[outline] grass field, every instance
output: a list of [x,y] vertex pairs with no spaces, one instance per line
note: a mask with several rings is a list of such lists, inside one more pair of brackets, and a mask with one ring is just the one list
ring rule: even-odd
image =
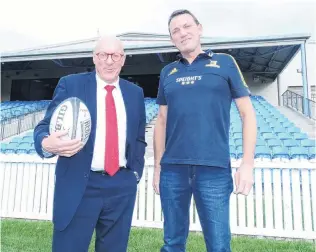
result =
[[[42,221],[8,220],[1,220],[1,252],[47,252],[51,251],[52,224],[50,222]],[[312,242],[290,241],[280,241],[264,239],[247,238],[239,237],[234,237],[232,241],[232,251],[235,252],[314,252],[314,246]],[[152,229],[133,228],[131,233],[128,252],[158,252],[162,244],[162,230]],[[187,252],[201,252],[206,251],[204,243],[203,236],[199,233],[190,233],[187,246]],[[93,252],[93,244],[91,243],[89,252]]]

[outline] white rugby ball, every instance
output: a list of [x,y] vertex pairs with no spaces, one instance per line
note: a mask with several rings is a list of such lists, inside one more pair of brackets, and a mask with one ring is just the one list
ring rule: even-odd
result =
[[63,131],[65,130],[68,131],[68,134],[62,137],[61,140],[80,139],[85,145],[91,133],[91,116],[89,111],[87,107],[83,101],[76,97],[70,97],[59,104],[54,111],[51,117],[49,131],[50,129],[50,134],[54,132]]

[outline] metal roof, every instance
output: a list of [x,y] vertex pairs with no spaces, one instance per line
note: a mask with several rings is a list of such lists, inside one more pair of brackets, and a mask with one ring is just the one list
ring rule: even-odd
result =
[[[210,49],[215,52],[222,52],[230,54],[235,57],[243,73],[251,72],[274,80],[278,74],[282,71],[299,49],[301,44],[311,37],[306,34],[296,34],[298,35],[278,36],[270,36],[251,38],[219,38],[201,37],[202,49]],[[27,61],[87,58],[92,56],[92,51],[97,41],[98,37],[66,43],[58,44],[17,51],[5,52],[1,55],[1,62],[20,62]],[[178,52],[177,48],[174,47],[170,40],[169,35],[161,34],[135,33],[125,33],[117,36],[122,40],[127,55],[165,54],[174,55],[167,59],[173,60]]]

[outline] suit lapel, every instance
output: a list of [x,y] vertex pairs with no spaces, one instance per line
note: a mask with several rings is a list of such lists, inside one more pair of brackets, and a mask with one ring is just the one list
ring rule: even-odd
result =
[[96,103],[97,103],[96,90],[96,71],[92,71],[88,77],[88,81],[85,82],[84,90],[85,94],[85,102],[90,112],[91,118],[91,135],[89,140],[86,145],[87,150],[92,150],[92,154],[93,152],[94,143],[95,141],[97,117],[96,119],[97,112],[97,108]]
[[122,80],[120,77],[119,83],[123,98],[125,106],[126,114],[127,127],[126,144],[128,144],[128,140],[130,139],[131,119],[132,121],[131,114],[131,109],[132,107],[130,103],[131,99],[130,98],[130,94],[128,91],[128,84]]

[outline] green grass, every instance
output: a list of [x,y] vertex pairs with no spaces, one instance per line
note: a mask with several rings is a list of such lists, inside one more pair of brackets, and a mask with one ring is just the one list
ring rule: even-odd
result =
[[[11,220],[7,219],[1,221],[1,252],[47,252],[51,251],[52,224],[50,222],[42,221]],[[234,237],[232,241],[232,251],[237,252],[314,252],[314,246],[312,242],[294,241],[281,241],[262,239],[239,237]],[[131,233],[128,252],[158,252],[162,244],[162,230],[142,228],[133,228]],[[187,252],[201,252],[206,251],[202,234],[200,233],[190,233],[187,246]],[[89,252],[93,252],[93,244],[91,243]]]

